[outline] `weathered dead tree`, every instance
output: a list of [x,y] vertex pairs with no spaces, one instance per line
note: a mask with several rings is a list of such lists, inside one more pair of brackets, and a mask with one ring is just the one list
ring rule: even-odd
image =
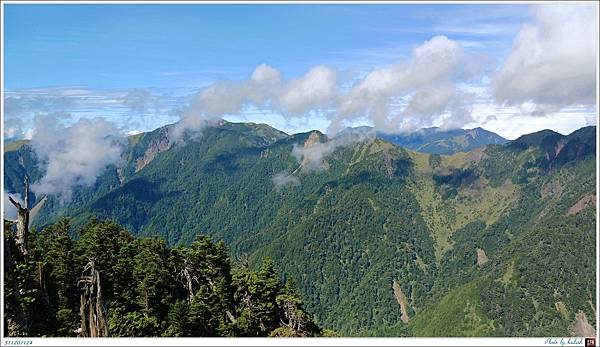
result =
[[[9,200],[15,207],[17,211],[17,220],[5,220],[5,227],[12,229],[13,225],[16,225],[16,232],[14,238],[14,246],[16,246],[17,252],[10,251],[13,240],[5,239],[4,248],[5,261],[4,266],[5,273],[12,277],[10,281],[12,284],[11,288],[12,298],[7,301],[7,309],[12,313],[8,315],[7,322],[7,331],[9,336],[19,336],[27,334],[29,326],[29,314],[25,308],[21,305],[21,291],[28,287],[27,281],[19,285],[20,281],[13,272],[17,265],[28,262],[27,256],[28,252],[27,240],[29,235],[29,223],[39,211],[46,200],[46,197],[40,200],[33,209],[29,209],[29,180],[27,174],[24,178],[23,204],[17,201],[9,195]],[[39,287],[42,291],[42,300],[48,303],[49,299],[43,282],[42,271],[38,266],[38,281]]]
[[198,275],[194,273],[192,264],[189,260],[184,258],[183,263],[182,269],[178,272],[178,277],[186,288],[187,294],[188,303],[191,304],[194,295],[193,282],[199,283]]
[[16,201],[10,196],[9,197],[10,202],[14,205],[17,210],[16,230],[15,241],[18,248],[22,255],[25,256],[27,255],[27,242],[29,223],[30,213],[28,200],[29,192],[29,183],[28,178],[26,175],[24,181],[24,186],[23,205]]
[[81,326],[78,330],[79,336],[86,337],[104,337],[108,336],[108,329],[106,316],[101,294],[101,285],[99,272],[95,267],[95,261],[92,259],[84,268],[83,273],[89,272],[89,275],[82,275],[81,280],[77,283],[84,286],[80,301],[80,308]]
[[285,319],[280,319],[280,324],[294,330],[298,332],[302,332],[305,326],[305,322],[302,316],[302,312],[300,311],[295,303],[289,300],[285,300],[282,306],[284,314]]

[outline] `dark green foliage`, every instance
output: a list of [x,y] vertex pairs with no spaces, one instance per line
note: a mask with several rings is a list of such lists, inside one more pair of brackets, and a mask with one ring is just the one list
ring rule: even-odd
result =
[[[106,311],[110,336],[267,336],[283,326],[296,336],[319,336],[322,332],[310,319],[294,286],[289,282],[284,285],[269,259],[258,272],[239,266],[232,272],[226,248],[222,242],[215,245],[208,237],[199,235],[189,247],[168,248],[163,240],[158,238],[133,238],[116,223],[92,221],[79,231],[80,237],[75,243],[69,236],[69,221],[62,220],[36,234],[31,234],[29,259],[16,259],[15,264],[8,265],[5,274],[5,322],[14,322],[17,313],[24,313],[27,324],[9,331],[11,336],[75,336],[80,323],[79,300],[81,289],[78,285],[84,264],[93,259],[99,272],[104,307]],[[5,244],[16,251],[8,223]],[[291,316],[298,323],[291,326],[282,318]]]
[[235,288],[234,297],[237,304],[237,314],[238,318],[236,323],[235,334],[245,336],[265,336],[271,331],[278,326],[279,322],[277,299],[279,282],[271,260],[267,259],[263,264],[258,272],[242,272],[235,275],[233,283]]
[[300,295],[297,291],[295,282],[292,278],[288,278],[283,289],[276,299],[277,305],[281,308],[279,315],[280,322],[282,322],[284,326],[276,329],[271,332],[270,336],[290,337],[291,336],[308,336],[307,333],[309,334],[318,331],[318,327],[313,322],[303,308],[303,302]]
[[429,165],[432,169],[436,169],[437,168],[441,165],[442,161],[442,159],[440,155],[438,154],[430,154],[428,160]]

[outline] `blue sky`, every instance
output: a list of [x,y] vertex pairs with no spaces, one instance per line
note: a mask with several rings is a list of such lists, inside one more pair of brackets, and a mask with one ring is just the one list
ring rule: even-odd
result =
[[[56,5],[4,4],[4,55],[5,117],[5,136],[25,136],[36,113],[69,112],[74,118],[100,116],[113,120],[128,131],[148,130],[179,119],[180,113],[199,90],[219,80],[246,80],[260,64],[267,64],[279,70],[286,80],[301,77],[314,66],[325,65],[337,70],[338,78],[352,84],[374,69],[393,65],[400,61],[410,60],[413,50],[434,37],[442,35],[459,44],[470,54],[479,55],[498,70],[513,48],[513,42],[524,24],[535,20],[531,6],[515,4],[505,5],[411,5],[407,4],[391,5],[166,5]],[[327,127],[327,117],[308,116],[289,119],[272,110],[250,111],[245,108],[240,114],[229,115],[230,119],[264,121],[290,132]],[[553,109],[558,130],[567,131],[590,122],[594,104],[570,109]],[[491,102],[484,115],[506,112],[514,116],[519,112]],[[512,138],[523,130],[512,130],[492,123],[487,126]],[[543,121],[532,119],[533,130],[539,127],[554,127],[552,121]],[[485,124],[483,116],[478,115],[475,121],[463,125],[475,126]],[[578,117],[574,125],[567,125],[569,114]],[[477,88],[490,79],[483,78],[471,87]],[[478,100],[489,99],[489,93],[483,95]],[[138,96],[132,103],[128,95]]]
[[528,8],[522,5],[506,7],[491,5],[403,5],[399,6],[341,5],[6,5],[5,10],[5,87],[9,89],[75,85],[97,88],[122,88],[198,86],[216,79],[234,79],[246,77],[258,64],[267,63],[280,69],[287,75],[299,75],[313,65],[326,64],[348,69],[367,68],[391,62],[409,54],[411,48],[438,34],[444,34],[475,45],[483,43],[489,46],[486,50],[498,58],[505,54],[522,21],[528,18]]

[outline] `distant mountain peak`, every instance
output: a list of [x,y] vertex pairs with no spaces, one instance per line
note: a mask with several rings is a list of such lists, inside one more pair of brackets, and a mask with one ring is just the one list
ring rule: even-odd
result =
[[379,133],[378,136],[395,144],[420,152],[442,154],[449,155],[458,152],[469,151],[473,149],[483,147],[490,144],[503,144],[509,141],[497,134],[479,127],[471,129],[456,129],[446,130],[436,127],[423,128],[409,134],[393,134]]

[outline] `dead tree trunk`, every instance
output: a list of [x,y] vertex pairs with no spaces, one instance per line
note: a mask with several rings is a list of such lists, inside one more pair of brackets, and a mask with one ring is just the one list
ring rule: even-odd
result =
[[191,304],[192,302],[193,297],[194,293],[193,288],[193,280],[190,272],[191,272],[186,260],[182,273],[184,278],[185,284],[188,294],[188,303]]
[[89,270],[89,275],[82,275],[82,279],[78,282],[84,286],[80,302],[80,308],[81,326],[79,330],[79,335],[85,337],[104,337],[108,336],[108,329],[106,317],[101,294],[101,286],[99,272],[95,267],[95,263],[92,259],[84,268],[84,273]]
[[191,304],[194,296],[194,282],[198,283],[199,281],[198,274],[194,270],[193,264],[191,262],[185,255],[182,260],[181,266],[176,265],[174,269],[176,270],[177,277],[180,282],[185,288],[187,292],[187,299],[189,304]]
[[19,250],[23,256],[27,256],[27,239],[28,235],[29,221],[30,213],[28,200],[29,192],[29,185],[28,178],[29,177],[25,176],[24,184],[24,188],[23,205],[16,201],[10,196],[9,197],[10,202],[14,205],[17,210],[17,216],[16,227],[17,227],[15,239],[16,244]]

